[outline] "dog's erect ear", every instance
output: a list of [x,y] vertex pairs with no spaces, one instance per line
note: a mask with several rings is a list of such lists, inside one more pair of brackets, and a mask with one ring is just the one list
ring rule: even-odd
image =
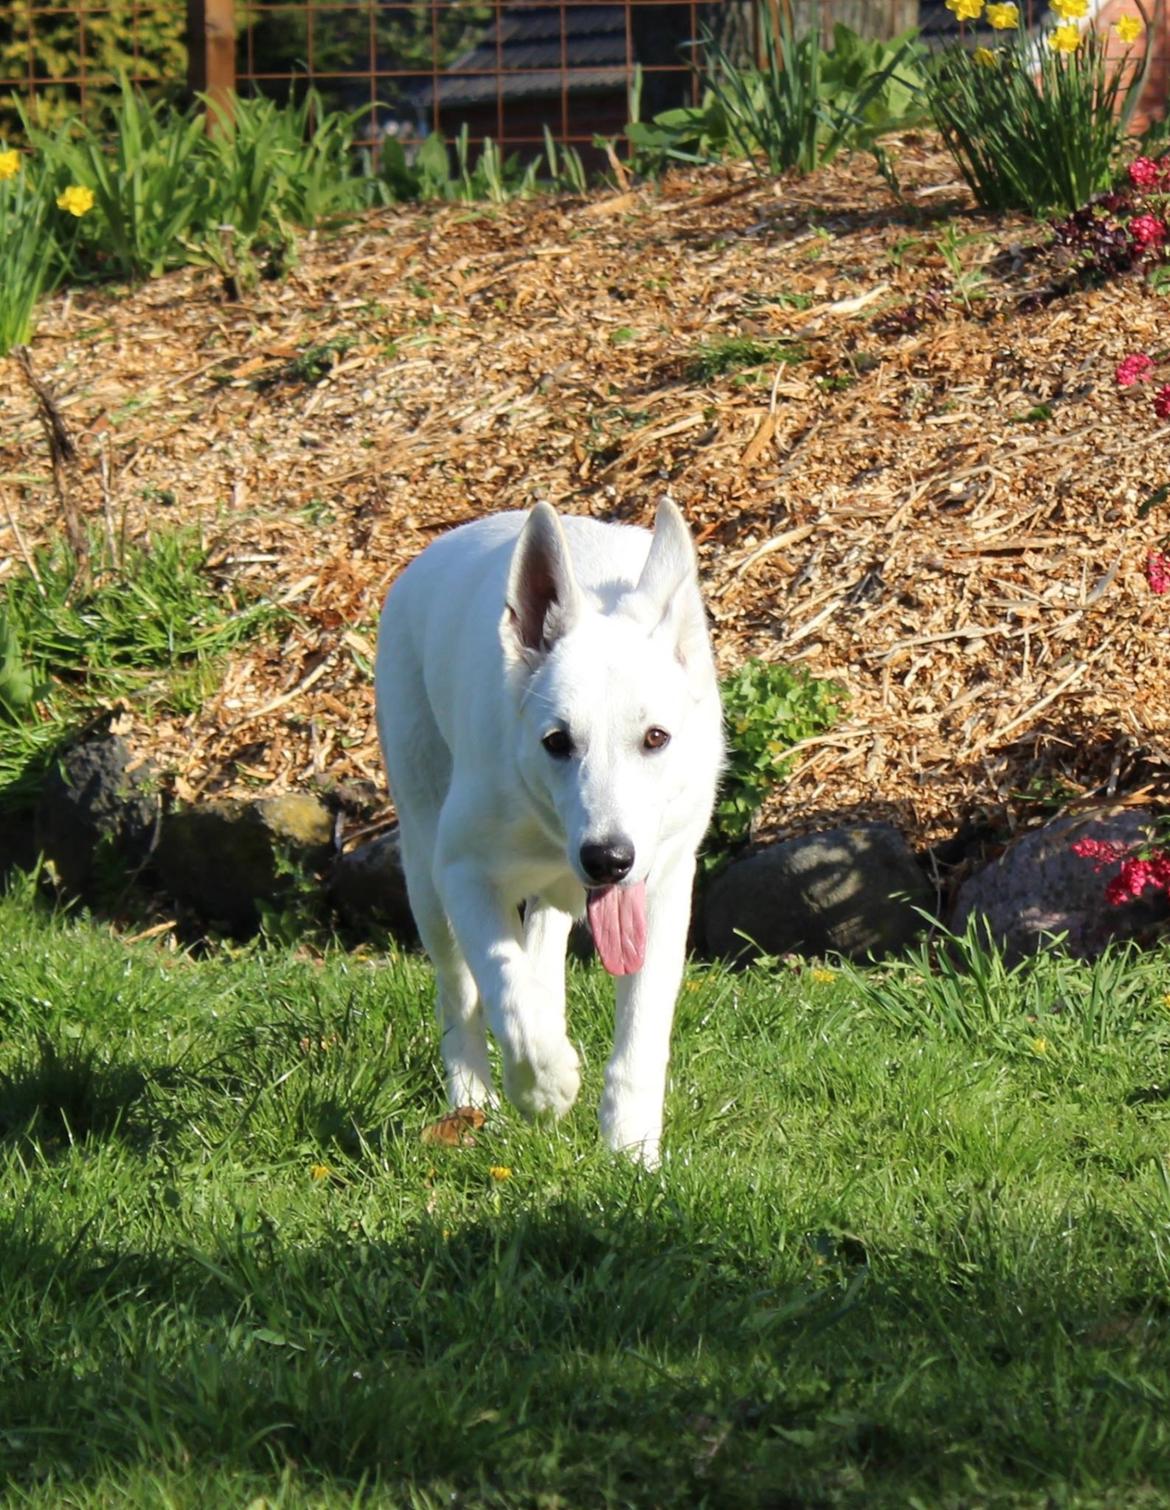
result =
[[530,662],[542,655],[566,632],[579,612],[579,595],[571,565],[567,545],[556,511],[546,502],[540,502],[532,509],[514,548],[507,587],[504,630],[520,653]]
[[699,657],[710,657],[706,620],[698,588],[697,560],[689,531],[681,512],[670,498],[664,496],[658,506],[650,550],[635,592],[656,632],[670,632],[674,635],[676,655],[684,665],[693,664]]

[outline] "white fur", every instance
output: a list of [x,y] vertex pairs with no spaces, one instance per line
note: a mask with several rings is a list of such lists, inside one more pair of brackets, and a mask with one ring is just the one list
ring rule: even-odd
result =
[[[565,1027],[564,953],[572,920],[584,913],[587,877],[581,868],[580,845],[624,835],[636,853],[627,883],[646,882],[647,943],[642,970],[618,978],[615,1046],[606,1071],[600,1118],[605,1142],[652,1165],[658,1162],[671,1024],[683,966],[696,851],[710,818],[722,755],[720,704],[690,537],[677,507],[661,503],[653,532],[556,514],[547,504],[466,524],[429,546],[392,585],[382,613],[376,667],[377,722],[401,831],[402,854],[412,910],[436,972],[438,1016],[451,1105],[494,1103],[484,1018],[501,1048],[505,1093],[523,1113],[564,1115],[579,1089],[578,1060]],[[569,730],[574,754],[554,759],[541,742],[553,727]],[[670,733],[666,747],[649,752],[642,742],[651,726]]]

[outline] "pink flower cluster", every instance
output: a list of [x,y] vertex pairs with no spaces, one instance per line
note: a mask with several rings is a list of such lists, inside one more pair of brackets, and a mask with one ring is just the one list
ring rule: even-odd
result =
[[1170,419],[1170,383],[1160,388],[1154,397],[1153,406],[1156,416],[1163,419]]
[[1170,559],[1162,551],[1150,550],[1147,556],[1145,572],[1148,585],[1154,594],[1163,595],[1170,591]]
[[1154,850],[1148,857],[1130,853],[1122,844],[1087,838],[1078,841],[1071,846],[1073,854],[1093,860],[1097,869],[1120,862],[1119,873],[1110,879],[1105,890],[1106,901],[1111,905],[1121,905],[1140,896],[1151,886],[1159,890],[1170,892],[1170,851]]
[[1145,212],[1132,218],[1129,223],[1129,231],[1134,242],[1143,253],[1160,248],[1165,241],[1167,233],[1166,223],[1159,217],[1149,212]]
[[1149,190],[1161,186],[1170,188],[1170,157],[1163,158],[1156,162],[1148,157],[1140,156],[1129,165],[1128,176],[1132,185],[1136,188]]
[[1143,352],[1127,355],[1118,366],[1115,374],[1118,386],[1127,387],[1144,380],[1152,374],[1155,366],[1153,359]]

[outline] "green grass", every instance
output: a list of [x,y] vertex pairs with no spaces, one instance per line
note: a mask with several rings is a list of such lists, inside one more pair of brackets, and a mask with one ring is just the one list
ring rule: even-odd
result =
[[685,361],[684,374],[692,382],[706,382],[720,376],[766,365],[796,364],[807,360],[807,351],[798,343],[783,341],[764,341],[749,337],[726,337],[699,344]]
[[[39,915],[24,886],[0,905],[0,1498],[34,1506],[280,1505],[493,1506],[1158,1506],[1170,1491],[1170,1203],[1165,956],[990,975],[995,1010],[982,1012],[979,986],[956,1021],[940,1007],[958,987],[933,981],[928,958],[882,972],[693,970],[680,999],[664,1170],[649,1176],[599,1152],[594,1121],[610,1021],[609,984],[595,969],[574,972],[569,1016],[586,1065],[581,1105],[558,1128],[529,1127],[504,1111],[465,1150],[423,1146],[419,1129],[442,1110],[429,972],[420,959],[307,958],[261,950],[196,959],[123,943],[85,921]],[[1089,1032],[1079,1020],[1086,1001],[1113,996],[1121,968],[1130,986]]]
[[[70,730],[97,709],[123,698],[133,700],[139,710],[184,713],[198,710],[218,683],[228,651],[273,624],[281,611],[216,578],[207,568],[207,550],[196,531],[182,528],[157,533],[130,545],[91,536],[92,580],[84,582],[73,555],[61,544],[36,553],[36,576],[26,570],[12,577],[0,594],[0,674],[0,714],[0,810],[24,804],[37,789],[46,761]],[[13,675],[35,693],[35,706],[23,695],[16,707],[4,691]]]

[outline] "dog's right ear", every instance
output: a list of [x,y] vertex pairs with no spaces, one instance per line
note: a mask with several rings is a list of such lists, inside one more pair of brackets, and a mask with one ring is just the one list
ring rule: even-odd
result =
[[508,579],[503,627],[505,643],[533,666],[569,628],[579,612],[579,594],[571,566],[567,545],[557,514],[548,502],[540,502],[532,509],[514,548]]

